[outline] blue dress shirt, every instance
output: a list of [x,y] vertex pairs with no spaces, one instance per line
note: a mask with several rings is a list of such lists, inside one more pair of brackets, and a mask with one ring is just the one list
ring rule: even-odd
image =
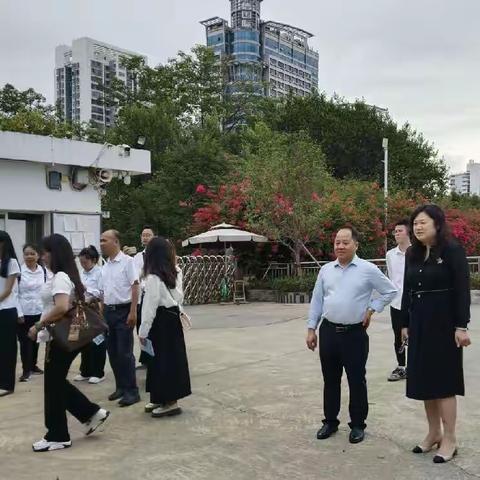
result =
[[[337,260],[324,265],[320,270],[313,293],[309,314],[308,328],[316,329],[324,317],[333,323],[342,324],[355,324],[363,321],[367,308],[371,308],[377,312],[381,312],[396,296],[397,290],[391,281],[374,264],[355,256],[349,265],[342,267]],[[374,290],[381,295],[373,299]]]

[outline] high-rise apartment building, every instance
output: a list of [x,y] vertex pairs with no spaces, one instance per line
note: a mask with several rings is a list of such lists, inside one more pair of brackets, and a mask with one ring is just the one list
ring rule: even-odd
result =
[[120,80],[133,90],[134,86],[132,76],[122,64],[122,57],[142,56],[140,54],[116,47],[87,37],[84,37],[73,41],[71,46],[61,45],[55,48],[55,101],[66,121],[87,122],[92,121],[100,127],[109,127],[113,125],[115,120],[115,108],[105,101],[105,88],[108,88],[114,77]]
[[229,88],[230,92],[235,92],[235,82],[251,82],[266,96],[284,96],[291,92],[296,95],[304,96],[318,88],[319,54],[309,46],[308,41],[313,35],[299,28],[282,23],[261,20],[261,0],[231,0],[231,23],[219,17],[214,17],[200,23],[206,27],[207,46],[212,47],[219,57],[227,60]]
[[467,166],[467,171],[459,174],[454,174],[450,176],[450,187],[452,191],[461,194],[480,195],[480,163],[476,163],[474,160],[470,160]]

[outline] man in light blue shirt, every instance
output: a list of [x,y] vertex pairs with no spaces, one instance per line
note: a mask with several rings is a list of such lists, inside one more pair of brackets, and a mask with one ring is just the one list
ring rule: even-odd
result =
[[[351,443],[358,443],[364,440],[365,421],[368,414],[368,400],[366,378],[366,365],[369,348],[369,339],[366,331],[374,312],[380,312],[395,298],[397,291],[393,284],[375,265],[360,258],[356,255],[358,247],[358,232],[352,227],[346,227],[339,230],[335,238],[334,249],[337,260],[322,267],[313,292],[308,321],[308,332],[306,342],[309,349],[314,351],[318,342],[316,330],[320,323],[319,335],[320,341],[319,346],[321,363],[324,380],[324,424],[317,434],[317,439],[326,439],[338,430],[341,393],[341,377],[345,368],[349,385],[350,395],[349,409],[351,421],[349,425],[351,429],[349,439]],[[378,292],[379,296],[374,299],[373,292]]]

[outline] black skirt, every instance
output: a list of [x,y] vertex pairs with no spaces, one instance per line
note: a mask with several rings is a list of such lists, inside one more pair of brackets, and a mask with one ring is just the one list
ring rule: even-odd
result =
[[148,337],[152,342],[155,355],[147,364],[146,391],[150,393],[150,402],[158,404],[162,404],[172,402],[190,395],[191,391],[190,377],[183,330],[180,319],[178,307],[167,308],[159,306]]

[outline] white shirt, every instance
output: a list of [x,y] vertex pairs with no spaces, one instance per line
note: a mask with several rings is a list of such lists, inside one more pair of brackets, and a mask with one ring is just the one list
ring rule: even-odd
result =
[[145,248],[142,252],[138,252],[133,258],[134,263],[138,276],[140,280],[140,293],[138,303],[140,304],[142,300],[142,293],[144,293],[145,289],[145,279],[143,276],[144,262]]
[[24,264],[21,267],[21,276],[20,281],[18,284],[18,300],[19,304],[18,311],[18,316],[21,317],[25,315],[30,316],[39,315],[43,312],[43,307],[41,297],[41,291],[42,287],[48,278],[48,273],[38,263],[35,270],[33,271]]
[[132,258],[120,251],[116,257],[112,260],[109,258],[102,269],[102,276],[104,296],[104,303],[107,305],[118,305],[130,303],[132,299],[132,294],[131,290],[133,285],[138,282],[139,278]]
[[398,246],[386,252],[386,260],[388,276],[398,291],[397,295],[391,303],[391,307],[397,310],[401,310],[401,305],[403,290],[403,286],[405,266],[405,252],[402,252]]
[[64,272],[59,272],[50,278],[47,278],[47,282],[42,286],[40,295],[41,297],[43,309],[42,316],[43,317],[53,309],[55,305],[54,302],[54,296],[58,294],[66,294],[70,296],[70,303],[73,303],[74,293],[74,285],[67,274]]
[[177,277],[175,289],[169,289],[161,279],[156,275],[148,274],[145,280],[145,293],[142,308],[142,320],[138,335],[142,338],[147,338],[156,315],[158,307],[163,306],[167,308],[178,306],[182,311],[182,305],[184,296],[183,291],[183,281],[181,269],[177,267]]
[[[7,278],[0,277],[0,293],[3,293],[5,290],[8,277],[13,276],[18,277],[21,273],[18,261],[14,259],[10,259],[7,274]],[[11,292],[9,296],[2,301],[0,301],[0,310],[14,308],[18,308],[18,303],[17,296],[18,288],[17,290],[18,281],[16,278]],[[0,259],[0,268],[2,262]]]
[[87,301],[94,299],[101,299],[103,295],[102,268],[96,264],[92,269],[88,271],[84,270],[81,271],[81,280],[85,288],[85,297]]

